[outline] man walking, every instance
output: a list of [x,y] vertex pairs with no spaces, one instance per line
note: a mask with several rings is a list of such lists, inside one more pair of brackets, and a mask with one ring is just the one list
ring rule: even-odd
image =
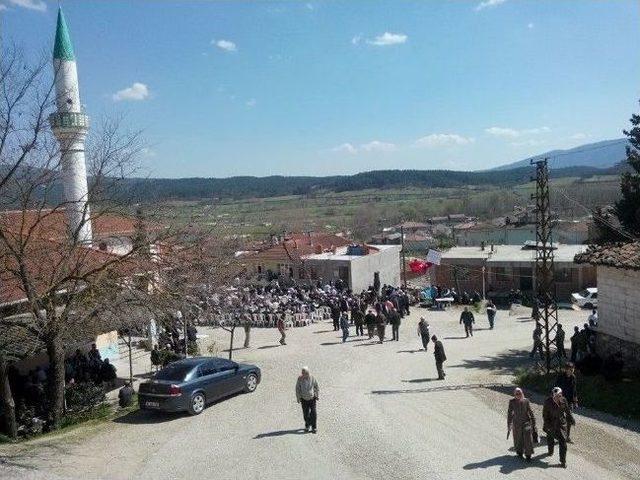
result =
[[345,343],[349,335],[349,320],[347,312],[343,312],[341,315],[340,322],[340,327],[342,331],[342,342]]
[[425,318],[421,316],[418,326],[418,334],[421,338],[422,344],[425,351],[426,351],[430,340],[429,335],[429,325]]
[[464,307],[464,310],[461,315],[460,320],[460,324],[464,324],[465,331],[466,337],[473,336],[473,324],[475,321],[473,314],[468,307]]
[[389,313],[388,317],[390,322],[392,326],[392,336],[394,341],[399,341],[399,330],[401,322],[401,316],[397,309],[393,308]]
[[367,326],[367,330],[369,339],[372,339],[375,334],[376,318],[376,316],[373,311],[369,309],[366,314],[365,317],[365,322]]
[[284,319],[285,317],[285,313],[283,312],[277,316],[277,325],[276,323],[277,328],[281,335],[281,340],[280,338],[279,343],[282,345],[286,345],[286,336],[285,332],[286,328]]
[[[563,370],[559,374],[556,380],[556,385],[562,390],[564,398],[565,398],[571,410],[576,407],[578,403],[577,392],[577,382],[573,363],[568,362]],[[566,438],[567,442],[571,442],[570,434],[571,428],[571,422],[567,426],[567,434]]]
[[562,327],[562,325],[558,323],[555,341],[558,354],[561,358],[566,358],[566,353],[564,345],[565,339],[565,332]]
[[313,433],[317,433],[317,418],[316,403],[319,398],[319,388],[316,379],[310,375],[309,368],[305,365],[302,369],[301,374],[298,378],[296,384],[296,394],[297,402],[301,404],[305,423],[305,430]]
[[548,456],[553,455],[554,451],[555,440],[557,439],[559,446],[560,465],[566,469],[566,455],[567,451],[568,425],[575,425],[575,421],[573,417],[567,401],[562,394],[562,389],[558,387],[553,387],[551,396],[546,399],[543,408],[543,417],[544,425],[543,429],[547,434]]
[[533,332],[533,347],[529,357],[533,358],[535,353],[537,352],[542,360],[544,357],[543,349],[542,334],[542,330],[541,325],[537,324]]
[[496,307],[490,299],[487,304],[486,309],[490,329],[494,329],[494,322],[497,311]]
[[379,342],[381,345],[384,341],[385,336],[386,324],[387,320],[386,317],[382,311],[380,310],[376,316],[376,320],[377,334],[379,338]]
[[446,360],[446,356],[442,342],[437,339],[436,335],[432,335],[432,340],[434,344],[434,354],[437,371],[439,380],[444,380],[446,375],[443,368],[443,364]]
[[351,310],[351,318],[356,328],[356,336],[364,336],[364,326],[363,328],[364,320],[364,313],[358,305]]

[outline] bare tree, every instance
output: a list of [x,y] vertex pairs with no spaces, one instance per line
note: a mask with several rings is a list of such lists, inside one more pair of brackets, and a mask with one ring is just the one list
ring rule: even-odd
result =
[[62,178],[59,148],[46,119],[53,108],[53,80],[46,75],[45,61],[30,67],[17,49],[3,52],[0,67],[0,209],[12,209],[12,212],[0,211],[0,281],[11,288],[23,304],[23,310],[30,314],[27,322],[5,318],[0,320],[4,327],[19,327],[43,344],[50,362],[50,415],[54,429],[60,424],[64,401],[64,363],[66,346],[79,340],[84,341],[105,329],[105,305],[122,296],[121,292],[129,287],[133,273],[163,270],[158,261],[161,256],[141,254],[143,249],[166,242],[172,233],[165,229],[155,229],[147,242],[132,242],[114,252],[100,245],[88,245],[78,240],[78,232],[87,221],[97,225],[130,216],[130,200],[123,185],[136,168],[138,155],[143,147],[140,132],[126,132],[120,118],[106,120],[91,130],[87,144],[89,202],[85,203],[85,217],[72,233],[65,230],[62,212],[68,207],[61,195]]

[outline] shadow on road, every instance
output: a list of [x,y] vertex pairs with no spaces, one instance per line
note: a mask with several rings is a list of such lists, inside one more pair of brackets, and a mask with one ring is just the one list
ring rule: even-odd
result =
[[405,350],[397,351],[397,353],[414,353],[421,352],[424,350],[422,349],[417,349],[413,350]]
[[321,346],[325,346],[336,345],[341,344],[346,342],[338,341],[336,342],[328,342],[320,343]]
[[[400,394],[405,394],[428,393],[444,391],[469,390],[487,388],[508,387],[513,388],[513,385],[507,384],[460,384],[456,385],[446,385],[415,389],[382,390],[375,390],[371,391],[371,394],[381,395]],[[439,379],[433,379],[433,381],[437,381]]]
[[273,437],[277,437],[287,435],[296,435],[305,434],[306,430],[302,428],[297,429],[285,430],[275,431],[269,432],[256,435],[254,439],[268,438]]
[[512,349],[492,356],[484,356],[472,359],[463,359],[461,364],[449,365],[449,368],[465,368],[480,369],[495,372],[501,374],[514,374],[518,367],[529,365],[531,361],[529,357],[529,352],[525,350]]
[[419,379],[414,379],[406,380],[402,380],[402,382],[407,383],[420,383],[436,381],[440,380],[437,378],[421,378]]
[[275,345],[267,345],[259,347],[257,348],[260,349],[264,349],[275,348],[280,346],[282,345],[277,344]]
[[474,463],[470,463],[464,466],[463,469],[468,470],[482,469],[496,466],[500,467],[499,471],[503,474],[509,474],[515,471],[531,467],[544,468],[548,468],[551,466],[541,461],[541,458],[545,457],[545,454],[540,454],[532,457],[531,462],[526,462],[522,459],[514,455],[503,455],[483,461]]
[[[354,345],[354,347],[369,346],[373,345],[377,345],[381,344],[377,341],[371,341],[371,343],[361,343],[357,345]],[[368,340],[367,338],[366,340]]]
[[123,416],[113,419],[113,423],[130,424],[138,425],[149,424],[156,424],[170,422],[187,416],[188,414],[184,412],[180,413],[171,413],[159,412],[144,410],[136,410]]
[[469,337],[463,336],[456,336],[454,337],[445,337],[442,339],[447,340],[464,339],[470,338]]
[[318,334],[327,333],[336,332],[336,330],[324,330],[320,331],[315,331],[311,333]]

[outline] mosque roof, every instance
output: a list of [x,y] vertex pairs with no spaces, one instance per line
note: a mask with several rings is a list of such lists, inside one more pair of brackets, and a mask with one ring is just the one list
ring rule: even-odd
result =
[[57,24],[54,47],[53,54],[53,58],[63,60],[74,61],[75,59],[73,48],[68,28],[61,7],[58,11]]

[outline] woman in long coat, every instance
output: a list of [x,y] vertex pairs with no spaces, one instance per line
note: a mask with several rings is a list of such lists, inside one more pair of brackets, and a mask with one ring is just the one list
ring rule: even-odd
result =
[[518,456],[522,457],[524,453],[526,461],[530,461],[533,453],[534,445],[533,437],[536,430],[535,416],[532,411],[529,400],[524,396],[523,391],[519,388],[514,389],[514,398],[509,401],[508,412],[508,430],[512,432],[514,447]]

